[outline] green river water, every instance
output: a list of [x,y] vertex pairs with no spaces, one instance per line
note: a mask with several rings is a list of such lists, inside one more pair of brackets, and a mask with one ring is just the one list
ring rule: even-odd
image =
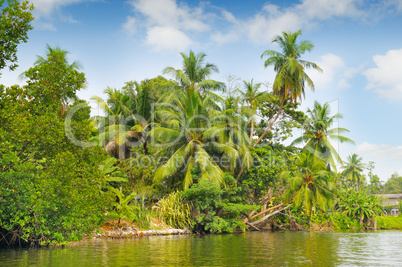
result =
[[188,236],[157,236],[134,239],[94,239],[63,248],[19,249],[12,249],[0,250],[0,266],[72,266],[76,267],[85,266],[402,266],[402,231],[373,231],[371,232],[336,232],[330,233],[308,232],[256,232],[240,234],[222,235]]

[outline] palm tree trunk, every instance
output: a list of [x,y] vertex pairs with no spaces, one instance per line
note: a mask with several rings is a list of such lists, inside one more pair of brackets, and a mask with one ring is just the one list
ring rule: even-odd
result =
[[257,143],[254,143],[253,147],[257,147],[256,146],[269,131],[271,131],[272,127],[277,120],[278,119],[283,107],[285,101],[285,97],[283,97],[280,107],[276,116],[273,121],[270,122],[270,123],[263,133],[256,142]]
[[250,137],[249,136],[250,142],[251,144],[252,140],[254,129],[254,120],[252,117],[251,122]]
[[[125,148],[126,148],[125,144],[121,144],[123,145],[119,146],[119,158],[120,160],[124,160],[125,158]],[[122,188],[121,184],[119,188],[120,192],[122,192]],[[121,206],[121,200],[119,197],[119,203]]]

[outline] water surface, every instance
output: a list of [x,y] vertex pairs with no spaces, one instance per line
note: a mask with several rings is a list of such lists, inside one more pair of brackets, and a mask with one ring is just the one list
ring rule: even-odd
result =
[[289,266],[402,266],[402,231],[377,231],[375,232],[341,232],[329,233],[307,232],[257,232],[228,235],[182,236],[156,236],[137,239],[96,239],[83,242],[77,245],[61,248],[24,249],[14,250],[0,250],[0,266],[148,266]]

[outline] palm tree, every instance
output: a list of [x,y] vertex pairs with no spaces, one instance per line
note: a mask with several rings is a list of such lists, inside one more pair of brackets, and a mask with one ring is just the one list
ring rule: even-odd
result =
[[163,70],[163,74],[170,74],[178,81],[180,85],[183,89],[193,91],[212,93],[208,90],[218,90],[223,91],[225,87],[223,83],[208,79],[211,74],[219,72],[217,66],[211,63],[204,63],[205,61],[206,54],[202,53],[195,55],[193,51],[190,50],[189,55],[183,54],[185,53],[180,53],[183,59],[183,65],[182,70],[173,68],[174,67],[168,67]]
[[272,127],[281,113],[285,99],[290,99],[294,102],[298,99],[302,100],[301,96],[305,94],[305,82],[314,92],[314,85],[310,77],[306,74],[305,69],[313,68],[319,71],[323,71],[317,64],[301,59],[301,57],[307,50],[309,53],[314,46],[310,41],[302,41],[298,44],[297,39],[300,34],[301,36],[301,30],[298,31],[293,33],[286,32],[282,32],[282,36],[276,36],[272,42],[279,44],[281,51],[267,50],[260,57],[268,56],[268,59],[264,62],[264,66],[267,67],[273,65],[276,75],[273,85],[273,93],[281,99],[281,104],[275,119],[271,121],[267,128],[254,145],[255,147]]
[[127,82],[125,87],[123,87],[124,93],[129,96],[132,100],[131,107],[132,113],[129,117],[130,121],[131,119],[135,125],[129,130],[136,133],[137,133],[143,145],[144,154],[148,154],[148,133],[151,128],[152,106],[157,101],[160,96],[159,88],[152,85],[150,80],[145,80],[140,83],[134,82]]
[[257,109],[260,105],[262,100],[265,98],[266,94],[262,92],[258,92],[261,85],[261,83],[254,84],[252,79],[250,82],[243,81],[244,85],[244,91],[240,91],[241,99],[245,102],[247,103],[247,107],[245,111],[245,112],[249,114],[250,118],[250,132],[249,139],[251,143],[252,139],[254,132],[255,114],[257,113]]
[[96,121],[101,132],[98,137],[102,141],[106,151],[112,154],[118,151],[118,158],[122,159],[126,159],[126,152],[131,148],[130,141],[133,138],[138,139],[139,137],[137,133],[131,130],[134,125],[132,120],[128,119],[133,113],[133,98],[126,94],[121,90],[114,89],[109,87],[103,91],[107,96],[107,100],[105,101],[101,98],[97,96],[91,97],[91,100],[95,101],[103,112],[105,116],[94,116],[92,119]]
[[360,157],[356,154],[353,154],[347,158],[347,160],[342,167],[343,171],[342,174],[345,180],[350,182],[356,185],[356,190],[358,191],[359,190],[359,186],[364,182],[365,178],[362,172],[366,166],[367,165],[362,162],[362,158]]
[[343,163],[337,152],[330,142],[331,139],[343,142],[355,143],[350,139],[339,134],[350,131],[346,129],[338,127],[330,129],[331,127],[336,120],[342,118],[342,115],[338,113],[330,117],[330,107],[328,103],[322,105],[315,101],[313,110],[308,109],[309,118],[304,126],[304,132],[302,136],[294,140],[291,145],[295,145],[306,141],[306,144],[304,148],[314,153],[318,157],[319,157],[328,162],[336,171],[336,166],[334,158],[340,163]]
[[[241,132],[228,129],[226,124],[222,123],[213,125],[215,123],[211,119],[215,113],[210,106],[209,96],[202,98],[197,90],[188,90],[184,91],[180,91],[173,100],[172,105],[166,108],[160,108],[156,113],[161,122],[152,129],[150,134],[161,147],[160,153],[165,153],[170,157],[168,161],[158,169],[155,175],[155,180],[159,181],[180,171],[184,171],[185,175],[183,183],[183,188],[187,188],[193,183],[192,172],[192,168],[199,167],[201,174],[200,180],[207,179],[219,185],[224,183],[223,179],[224,175],[223,170],[234,170],[241,159],[241,140],[245,139],[237,132]],[[219,161],[212,157],[215,156],[227,158],[229,161],[227,166],[222,165]],[[233,124],[229,125],[236,130],[240,129]]]
[[334,185],[332,177],[333,173],[327,170],[325,161],[318,158],[312,153],[304,151],[296,157],[295,164],[297,166],[297,170],[292,172],[290,171],[281,172],[280,177],[289,179],[289,186],[284,195],[286,201],[290,202],[294,201],[297,206],[303,206],[307,215],[311,216],[311,211],[317,207],[325,211],[326,208],[332,205]]

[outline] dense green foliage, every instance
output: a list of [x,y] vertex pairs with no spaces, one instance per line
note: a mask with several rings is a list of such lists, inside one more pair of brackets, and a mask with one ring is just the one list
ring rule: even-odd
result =
[[[90,123],[90,111],[89,106],[81,102],[70,104],[67,99],[75,99],[75,92],[84,86],[85,75],[72,68],[67,61],[65,52],[58,49],[47,50],[46,60],[37,64],[26,72],[27,85],[23,87],[14,86],[9,88],[0,87],[0,120],[2,127],[0,131],[0,148],[1,152],[0,163],[2,170],[0,174],[0,193],[1,208],[0,226],[9,242],[29,241],[31,244],[56,243],[81,239],[84,233],[88,234],[101,224],[110,199],[109,195],[101,191],[106,182],[97,165],[107,157],[98,147],[84,149],[71,142],[66,135],[65,128],[79,140],[89,140],[93,129]],[[65,119],[67,112],[79,104],[83,106],[68,121],[67,126]]]
[[[190,228],[197,233],[223,233],[269,226],[273,229],[300,229],[319,224],[328,224],[337,229],[370,227],[372,219],[382,214],[379,199],[371,194],[382,190],[378,177],[373,173],[374,163],[369,164],[370,185],[365,185],[363,173],[366,166],[356,154],[349,157],[342,174],[335,171],[335,160],[341,161],[330,140],[352,141],[338,134],[348,130],[341,128],[330,128],[340,115],[330,115],[329,105],[316,103],[307,116],[299,110],[297,101],[304,93],[305,83],[314,90],[314,84],[303,70],[310,67],[321,70],[316,64],[300,59],[302,55],[313,47],[309,41],[297,42],[298,33],[284,33],[273,40],[281,46],[282,54],[268,49],[262,56],[268,56],[265,66],[273,65],[276,73],[273,92],[261,92],[261,83],[245,82],[241,85],[226,84],[208,78],[219,70],[214,64],[205,62],[206,54],[190,51],[188,55],[182,53],[183,69],[166,68],[163,73],[172,75],[175,80],[169,80],[161,76],[139,82],[129,80],[122,89],[106,88],[106,100],[93,96],[103,113],[91,118],[88,103],[77,98],[77,92],[85,87],[86,80],[78,62],[68,63],[68,51],[47,46],[45,57],[39,56],[35,64],[20,76],[26,80],[25,86],[0,87],[0,220],[1,244],[58,244],[80,239],[90,234],[108,220],[116,228],[132,223],[142,229],[153,227],[151,216],[159,217],[161,221],[173,227]],[[295,128],[303,128],[304,132],[295,142],[306,142],[304,149],[283,145],[283,141],[291,137]],[[400,177],[395,176],[386,183],[384,190],[400,193]],[[218,95],[228,87],[228,95]]]
[[377,219],[377,227],[381,229],[402,229],[402,216],[394,217],[396,216],[383,216],[375,218]]
[[192,229],[196,232],[217,233],[228,232],[232,232],[239,227],[244,230],[245,226],[243,222],[238,220],[239,216],[246,216],[249,211],[254,210],[256,206],[244,204],[243,203],[241,195],[241,188],[235,186],[235,180],[231,175],[226,175],[225,178],[227,187],[221,188],[207,180],[203,180],[183,192],[183,195],[189,200],[193,202],[194,208]]
[[402,176],[400,176],[396,173],[391,176],[391,177],[384,185],[383,191],[384,193],[393,194],[398,194],[402,193]]
[[10,70],[14,70],[18,65],[16,64],[17,60],[17,46],[22,42],[27,42],[28,38],[28,31],[32,29],[31,22],[34,19],[31,13],[34,6],[27,1],[7,0],[7,6],[4,0],[0,0],[0,71],[8,65]]

